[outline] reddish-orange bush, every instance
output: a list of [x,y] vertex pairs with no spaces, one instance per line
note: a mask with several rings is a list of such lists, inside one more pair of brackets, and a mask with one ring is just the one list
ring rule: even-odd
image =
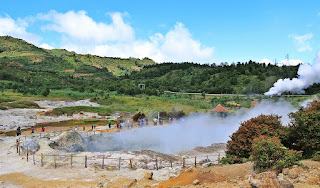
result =
[[236,156],[242,158],[248,158],[252,149],[252,143],[254,139],[262,135],[273,137],[281,137],[285,134],[285,129],[282,125],[280,121],[281,116],[273,115],[262,115],[252,118],[244,122],[242,122],[238,130],[230,136],[231,140],[228,141],[227,146],[227,154]]

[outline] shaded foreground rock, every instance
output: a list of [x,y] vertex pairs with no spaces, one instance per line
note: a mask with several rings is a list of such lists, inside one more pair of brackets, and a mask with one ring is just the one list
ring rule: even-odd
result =
[[22,151],[25,152],[28,150],[30,152],[35,152],[39,150],[40,149],[40,145],[39,145],[38,141],[31,139],[32,140],[28,140],[24,142],[21,146]]
[[80,134],[76,132],[72,131],[68,131],[70,132],[64,132],[60,135],[52,140],[53,142],[49,144],[50,147],[54,149],[58,149],[67,151],[68,152],[79,152],[86,151],[87,149]]
[[249,177],[249,184],[250,184],[252,188],[276,188],[280,187],[280,184],[276,174],[273,172],[265,172],[255,175]]
[[279,176],[278,176],[273,172],[265,172],[258,174],[249,176],[249,184],[250,184],[252,188],[294,188],[293,184],[282,175],[284,174],[279,174]]

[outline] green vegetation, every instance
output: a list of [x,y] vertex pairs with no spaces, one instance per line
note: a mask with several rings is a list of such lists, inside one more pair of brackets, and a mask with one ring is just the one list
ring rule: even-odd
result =
[[32,101],[16,101],[14,102],[0,103],[1,106],[12,108],[40,108],[40,106],[36,103]]
[[280,138],[284,137],[285,131],[285,127],[282,126],[279,116],[273,115],[262,115],[252,118],[242,123],[239,128],[236,132],[232,134],[231,139],[227,145],[227,153],[235,156],[239,158],[249,158],[252,151],[252,141],[256,138],[262,136],[276,137]]
[[75,113],[86,112],[90,112],[97,113],[102,116],[107,116],[111,114],[112,112],[117,111],[122,111],[133,112],[133,110],[126,108],[127,109],[116,107],[99,107],[81,106],[77,106],[73,107],[67,107],[57,108],[53,109],[53,113],[56,115],[62,115],[64,114],[71,115]]
[[291,166],[295,164],[297,164],[297,162],[301,157],[301,152],[298,152],[293,150],[289,150],[281,144],[280,139],[276,138],[272,138],[265,136],[261,136],[259,137],[254,139],[252,143],[252,160],[254,163],[254,169],[259,171],[260,172],[270,169],[279,171],[279,172],[284,168],[290,167]]
[[315,100],[309,103],[307,107],[302,107],[296,112],[290,113],[290,117],[292,120],[289,126],[289,132],[287,142],[289,147],[298,150],[304,151],[303,155],[306,157],[311,157],[315,152],[320,151],[320,133],[319,135],[320,129],[320,100]]
[[254,168],[259,171],[264,171],[269,169],[280,170],[298,163],[296,162],[303,156],[318,161],[320,160],[320,138],[319,134],[320,130],[320,98],[311,102],[306,107],[302,107],[297,111],[290,114],[291,122],[287,128],[282,126],[278,116],[272,115],[267,116],[263,115],[256,117],[242,123],[238,130],[232,134],[230,142],[228,140],[226,157],[221,160],[221,163],[226,164],[240,163],[244,161],[244,158],[250,157],[249,159],[254,162]]

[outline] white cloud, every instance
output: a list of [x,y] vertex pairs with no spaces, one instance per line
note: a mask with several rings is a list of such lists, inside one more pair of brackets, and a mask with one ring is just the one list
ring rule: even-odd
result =
[[50,50],[55,48],[45,43],[44,43],[40,45],[40,47],[45,49],[49,49]]
[[273,64],[275,63],[266,58],[264,58],[258,63],[264,63],[268,65],[269,64]]
[[121,13],[120,12],[109,14],[113,22],[109,24],[102,22],[97,22],[87,15],[87,12],[82,10],[77,12],[71,11],[64,13],[60,13],[55,11],[51,11],[47,14],[42,14],[38,15],[39,19],[45,20],[50,22],[49,24],[42,27],[43,30],[55,31],[64,34],[72,40],[85,43],[90,42],[101,43],[109,41],[123,41],[132,40],[134,37],[134,31],[132,27],[123,21]]
[[19,19],[15,20],[8,16],[4,17],[1,17],[0,15],[0,36],[8,35],[14,37],[23,39],[34,44],[37,44],[41,39],[39,36],[32,34],[26,31],[27,26],[28,28],[28,23],[25,21],[21,19]]
[[312,48],[311,48],[309,40],[313,37],[313,34],[309,33],[310,34],[300,35],[301,36],[297,35],[291,34],[290,33],[289,38],[293,38],[296,45],[297,45],[298,49],[299,52],[308,51],[308,50],[312,50]]
[[297,59],[287,59],[289,60],[285,59],[281,61],[276,65],[281,66],[295,66],[300,64],[304,64],[301,60]]
[[91,53],[103,56],[130,57],[130,56],[139,58],[148,57],[158,62],[180,62],[184,61],[204,63],[213,62],[213,55],[214,47],[202,47],[200,42],[193,39],[191,34],[185,26],[181,23],[177,23],[172,30],[171,30],[165,35],[157,33],[151,36],[149,40],[138,40],[126,42],[121,42],[114,44],[107,44],[95,46]]
[[89,53],[102,56],[117,57],[125,58],[132,57],[143,58],[148,57],[158,62],[185,62],[210,63],[214,61],[214,48],[203,46],[200,41],[195,40],[189,30],[181,23],[177,23],[166,33],[156,33],[146,39],[136,39],[134,29],[122,19],[124,14],[118,12],[110,14],[111,22],[98,22],[89,16],[86,11],[69,11],[65,13],[61,13],[56,11],[51,11],[46,14],[39,14],[35,17],[29,17],[25,22],[21,21],[19,23],[9,17],[5,18],[1,18],[0,23],[0,34],[5,35],[9,35],[23,39],[47,49],[52,49],[53,47],[45,43],[39,44],[40,38],[25,31],[28,26],[28,22],[36,22],[40,20],[42,24],[41,28],[45,35],[47,31],[57,34],[62,38],[58,47],[84,54]]
[[[297,59],[284,59],[277,63],[277,66],[296,66],[300,64],[304,64],[301,60]],[[266,58],[263,58],[260,62],[260,63],[264,63],[268,65],[269,64],[274,65],[275,63]]]
[[175,62],[189,61],[203,63],[209,63],[213,61],[213,47],[203,47],[199,41],[194,40],[190,32],[182,23],[178,23],[164,35],[160,33],[156,33],[147,40],[141,40],[135,39],[135,33],[133,28],[128,24],[124,22],[121,13],[116,13],[110,14],[112,19],[112,23],[107,24],[103,22],[98,23],[88,16],[85,11],[77,11],[79,12],[70,11],[66,13],[59,13],[55,11],[52,11],[47,14],[38,15],[39,19],[49,22],[49,23],[41,28],[45,31],[48,30],[57,32],[62,34],[60,47],[68,50],[75,51],[79,53],[89,53],[102,56],[122,57],[123,58],[134,57],[141,58],[148,57],[158,62],[166,62],[170,61]]

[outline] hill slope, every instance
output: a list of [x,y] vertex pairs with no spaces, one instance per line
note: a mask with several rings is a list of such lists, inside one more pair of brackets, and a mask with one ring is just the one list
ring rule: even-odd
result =
[[37,47],[20,39],[18,39],[8,36],[0,36],[0,59],[1,63],[13,66],[18,66],[26,70],[41,71],[54,72],[63,75],[71,75],[76,77],[93,78],[105,78],[111,75],[119,76],[122,75],[129,74],[133,71],[139,70],[145,66],[155,64],[155,62],[150,59],[146,58],[142,60],[133,58],[127,59],[103,57],[96,56],[87,54],[85,55],[78,54],[74,52],[69,52],[63,49],[47,50]]

